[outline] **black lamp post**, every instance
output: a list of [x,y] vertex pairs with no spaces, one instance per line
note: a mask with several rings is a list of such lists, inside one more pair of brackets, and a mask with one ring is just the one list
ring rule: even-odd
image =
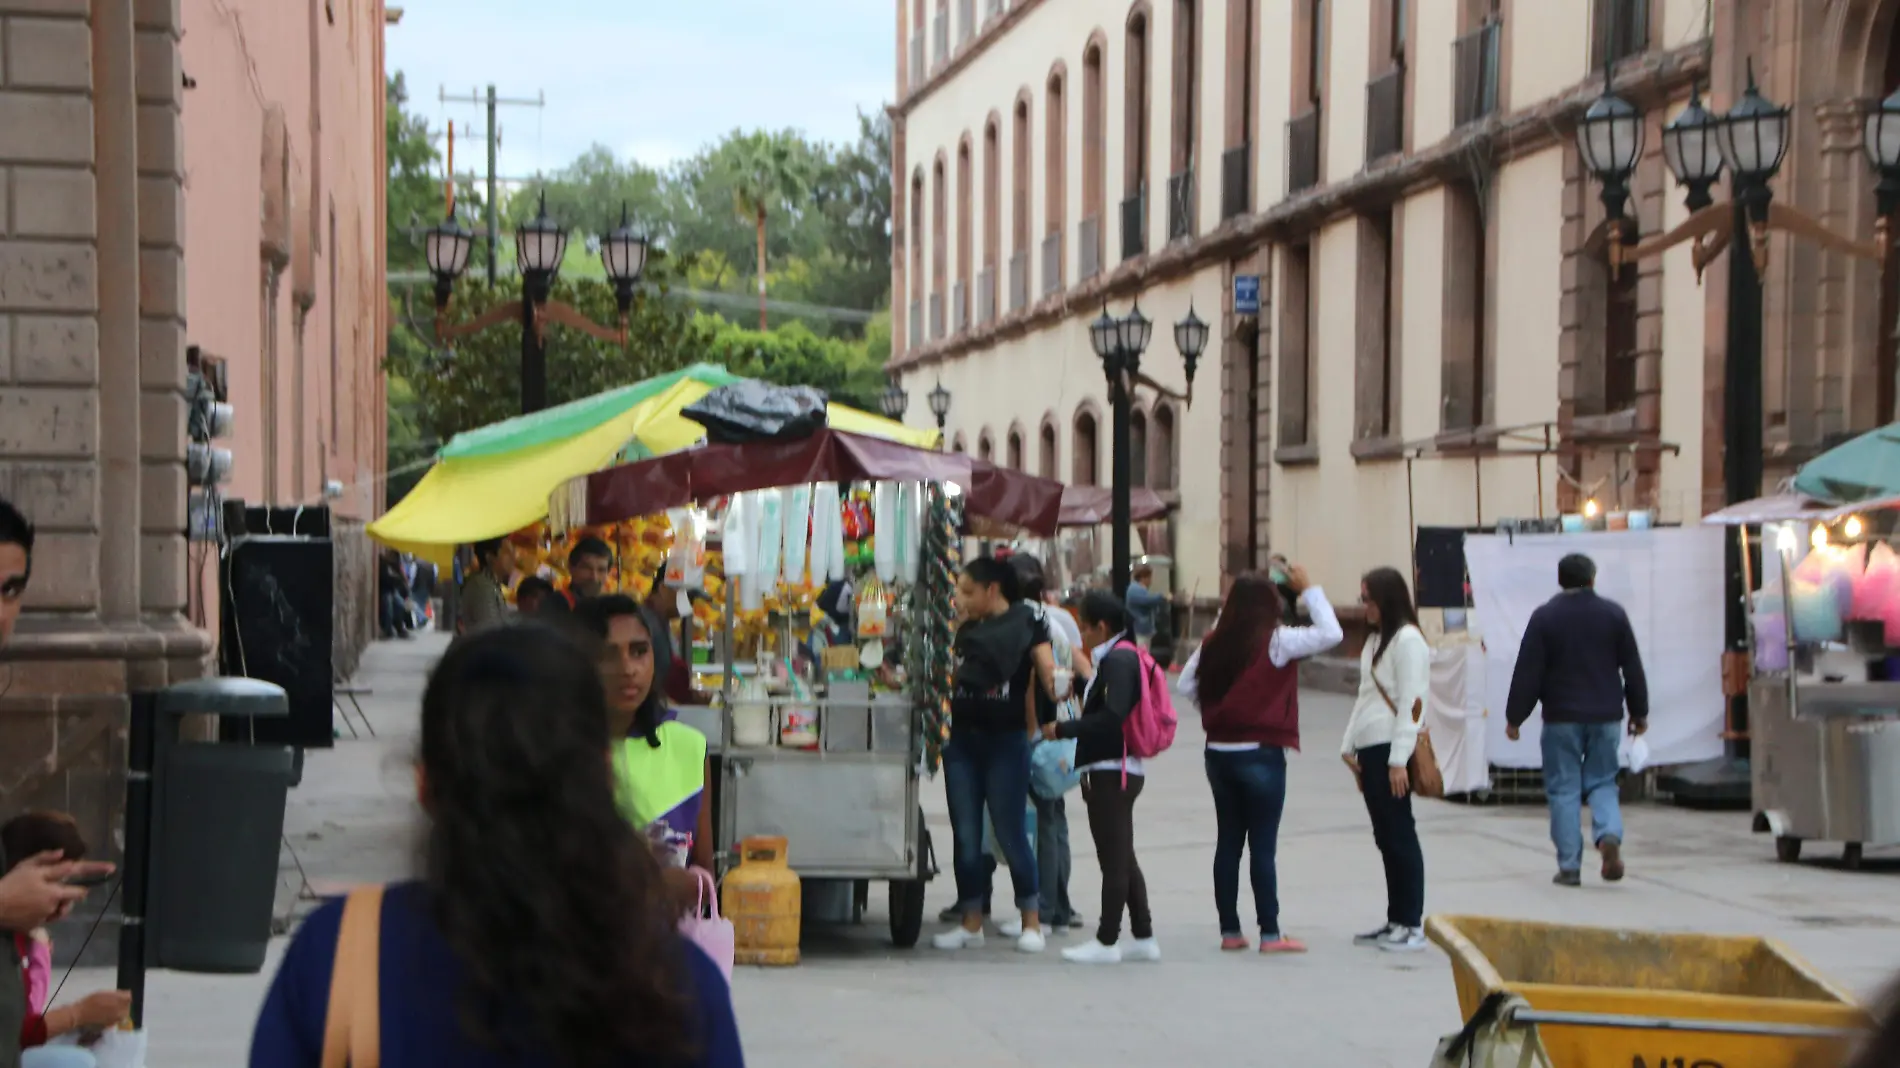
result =
[[950,391],[939,381],[927,396],[929,407],[934,417],[940,434],[939,449],[943,450],[948,447],[943,438],[952,398]]
[[880,408],[885,416],[893,420],[902,421],[908,409],[908,394],[894,376],[888,382],[880,397]]
[[1115,318],[1105,309],[1089,326],[1091,348],[1102,362],[1111,409],[1111,562],[1113,586],[1118,596],[1124,596],[1131,580],[1132,548],[1132,469],[1131,416],[1136,386],[1145,384],[1161,393],[1191,403],[1191,383],[1208,338],[1209,328],[1190,309],[1187,317],[1175,325],[1175,341],[1184,364],[1189,394],[1174,394],[1140,373],[1140,361],[1152,337],[1152,322],[1140,312],[1138,302],[1125,317]]
[[625,344],[635,288],[646,266],[650,242],[630,225],[624,205],[621,227],[600,238],[600,253],[607,277],[614,289],[619,316],[618,329],[598,325],[570,305],[551,299],[551,290],[567,251],[569,230],[548,216],[543,192],[536,217],[515,232],[517,264],[522,280],[522,299],[498,306],[468,322],[451,325],[445,320],[456,280],[466,268],[474,238],[451,216],[429,233],[425,244],[429,268],[435,277],[436,335],[448,342],[518,317],[521,327],[521,405],[524,415],[547,408],[546,325],[550,320],[611,343]]

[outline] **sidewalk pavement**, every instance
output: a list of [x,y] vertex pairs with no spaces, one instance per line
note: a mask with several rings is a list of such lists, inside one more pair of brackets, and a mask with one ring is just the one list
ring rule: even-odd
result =
[[[1296,959],[1220,953],[1209,897],[1213,823],[1200,761],[1197,717],[1185,716],[1175,748],[1154,763],[1137,811],[1137,841],[1166,958],[1162,964],[1090,969],[1062,964],[1055,950],[1086,935],[1055,938],[1044,956],[1022,956],[1000,940],[963,955],[889,947],[880,888],[861,927],[808,931],[802,967],[739,972],[734,993],[750,1064],[770,1068],[1159,1065],[1264,1061],[1410,1068],[1427,1062],[1437,1037],[1460,1024],[1449,968],[1438,950],[1400,957],[1352,947],[1349,937],[1383,918],[1383,881],[1361,802],[1334,753],[1351,705],[1342,697],[1302,694],[1305,753],[1290,760],[1288,805],[1278,850],[1283,924],[1313,950]],[[1613,926],[1766,935],[1781,938],[1840,984],[1872,996],[1900,969],[1900,851],[1871,851],[1860,873],[1825,862],[1779,865],[1768,837],[1751,835],[1747,813],[1704,813],[1646,804],[1627,811],[1629,878],[1606,887],[1588,867],[1583,889],[1557,889],[1543,809],[1422,802],[1418,808],[1428,867],[1428,910]],[[364,703],[379,735],[309,755],[304,784],[291,795],[286,835],[312,880],[328,887],[407,874],[418,825],[409,766],[421,687],[442,640],[434,636],[412,643],[381,643],[368,656],[359,683],[375,691]],[[241,1065],[258,1005],[285,940],[277,939],[265,975],[241,977],[151,976],[149,1013],[152,1068]],[[1098,917],[1099,877],[1080,801],[1070,804],[1075,863],[1071,895],[1088,918]],[[947,870],[950,836],[940,784],[923,789],[930,827]],[[67,982],[66,999],[112,984],[110,971],[88,971]],[[930,890],[931,915],[953,898],[948,870]],[[286,901],[294,888],[295,866],[285,859]]]

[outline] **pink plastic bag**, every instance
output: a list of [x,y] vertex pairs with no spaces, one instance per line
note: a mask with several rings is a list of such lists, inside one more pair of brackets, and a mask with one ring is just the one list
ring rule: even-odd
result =
[[681,920],[679,926],[680,934],[694,944],[713,960],[730,984],[735,961],[736,947],[735,932],[732,922],[720,916],[717,889],[713,876],[702,868],[690,868],[699,883],[700,894],[698,902],[692,913]]
[[1865,569],[1855,583],[1850,618],[1859,621],[1883,621],[1900,608],[1900,554],[1896,554],[1885,542],[1874,545]]

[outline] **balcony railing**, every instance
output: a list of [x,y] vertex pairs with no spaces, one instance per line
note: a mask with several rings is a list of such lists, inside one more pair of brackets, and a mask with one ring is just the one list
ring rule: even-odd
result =
[[944,318],[943,295],[940,291],[929,295],[929,324],[931,340],[938,340],[944,338]]
[[1147,216],[1145,189],[1122,201],[1120,208],[1121,234],[1121,260],[1127,261],[1143,254],[1146,249]]
[[1196,191],[1194,170],[1190,168],[1184,172],[1170,176],[1168,186],[1168,231],[1170,242],[1190,237],[1195,230]]
[[1317,106],[1287,123],[1288,178],[1289,195],[1318,185],[1320,172],[1321,110]]
[[1029,301],[1029,255],[1027,250],[1015,252],[1011,257],[1009,267],[1010,276],[1009,311],[1015,312],[1025,308]]
[[1251,209],[1251,172],[1252,148],[1250,144],[1243,143],[1226,151],[1222,158],[1222,185],[1221,218],[1226,220],[1248,213]]
[[919,31],[911,36],[909,59],[909,78],[912,89],[921,86],[927,79],[929,74],[925,59],[925,42],[923,33]]
[[1594,57],[1593,67],[1598,69],[1641,54],[1649,49],[1650,0],[1594,0],[1591,49]]
[[1400,153],[1403,149],[1404,88],[1404,68],[1396,65],[1392,70],[1368,83],[1367,93],[1366,160],[1367,165]]
[[939,10],[934,18],[933,25],[934,67],[939,67],[947,61],[949,50],[949,19],[947,10]]
[[1062,244],[1063,232],[1059,228],[1045,235],[1041,247],[1041,296],[1046,297],[1058,292],[1062,287]]
[[993,266],[986,266],[979,274],[977,281],[977,325],[982,326],[994,321],[996,317],[996,272]]
[[976,7],[975,0],[958,0],[958,30],[957,39],[959,48],[968,43],[974,34],[976,25],[975,13]]
[[1481,121],[1498,110],[1499,65],[1499,49],[1501,37],[1501,23],[1493,20],[1454,41],[1454,125],[1462,126]]
[[968,287],[964,282],[960,281],[953,284],[952,297],[953,332],[959,334],[964,333],[969,327]]
[[1091,216],[1080,221],[1078,233],[1079,261],[1078,280],[1084,280],[1095,277],[1101,270],[1103,256],[1102,247],[1102,227],[1100,217]]
[[909,307],[909,345],[914,348],[922,345],[924,341],[924,323],[923,302],[919,300],[911,300]]

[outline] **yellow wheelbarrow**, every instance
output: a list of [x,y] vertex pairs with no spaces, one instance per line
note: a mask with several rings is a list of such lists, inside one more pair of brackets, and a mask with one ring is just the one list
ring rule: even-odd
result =
[[[1432,916],[1425,931],[1449,955],[1462,1016],[1473,1020],[1493,994],[1511,994],[1509,1023],[1533,1026],[1553,1068],[1798,1068],[1839,1062],[1874,1023],[1866,1010],[1785,947],[1771,939],[1657,933],[1477,917]],[[1488,1011],[1496,1014],[1502,1006],[1492,997]]]

